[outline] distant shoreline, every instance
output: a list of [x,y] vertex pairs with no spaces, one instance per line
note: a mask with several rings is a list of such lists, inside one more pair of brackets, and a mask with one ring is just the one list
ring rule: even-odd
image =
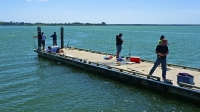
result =
[[107,26],[200,26],[200,24],[107,24]]
[[59,24],[61,25],[0,25],[1,26],[200,26],[200,24],[139,24],[141,25],[133,24],[114,24],[100,25],[65,25]]
[[30,23],[18,22],[14,22],[10,21],[12,22],[0,22],[0,26],[200,26],[200,24],[106,24],[105,22],[99,23],[82,23],[78,22],[72,23]]

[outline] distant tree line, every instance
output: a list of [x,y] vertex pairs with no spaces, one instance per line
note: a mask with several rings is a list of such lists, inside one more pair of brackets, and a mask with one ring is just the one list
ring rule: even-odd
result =
[[11,25],[16,26],[14,25],[19,26],[104,26],[107,24],[105,22],[99,23],[82,23],[78,22],[70,23],[41,23],[43,22],[32,23],[18,22],[14,22],[10,21],[12,22],[0,22],[0,25]]
[[34,23],[16,22],[10,21],[12,22],[4,22],[0,21],[0,25],[5,25],[20,26],[200,26],[200,24],[106,24],[105,22],[99,23],[82,23],[78,22],[68,23],[44,23],[40,22]]

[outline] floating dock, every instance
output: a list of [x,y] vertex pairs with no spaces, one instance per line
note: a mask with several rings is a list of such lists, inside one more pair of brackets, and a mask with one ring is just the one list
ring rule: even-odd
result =
[[[193,101],[200,103],[200,68],[195,68],[172,64],[167,64],[167,73],[166,78],[170,80],[174,84],[170,84],[163,82],[161,77],[162,71],[161,67],[157,67],[157,68],[152,76],[147,75],[152,67],[154,62],[148,60],[142,59],[141,58],[139,63],[134,63],[127,61],[131,59],[130,57],[124,59],[124,61],[117,62],[114,54],[111,54],[103,52],[93,51],[95,50],[84,49],[72,47],[64,47],[64,29],[62,26],[60,30],[61,36],[61,47],[63,51],[64,52],[58,53],[48,53],[45,51],[41,50],[41,44],[39,40],[38,41],[38,48],[34,50],[38,55],[38,56],[56,61],[86,70],[99,75],[109,77],[109,78],[121,81],[132,84],[133,85],[137,85],[164,92],[173,94],[180,97]],[[194,77],[187,79],[187,82],[185,82],[183,77],[178,77],[177,75],[181,72],[190,73]],[[107,55],[111,55],[114,57],[111,59],[105,59],[103,58]],[[41,27],[37,27],[37,29],[38,35],[41,31]],[[192,84],[188,83],[188,82],[192,82],[193,83]],[[195,83],[194,85],[193,82]]]
[[[181,97],[185,99],[188,99],[193,101],[200,102],[200,69],[196,68],[189,67],[172,64],[167,64],[167,73],[166,78],[172,80],[172,84],[168,84],[163,82],[161,76],[162,78],[162,72],[161,67],[157,67],[157,68],[152,76],[147,75],[152,67],[154,62],[149,60],[141,59],[140,63],[129,63],[125,57],[124,61],[117,62],[114,54],[105,53],[87,49],[83,49],[72,47],[68,47],[61,49],[65,52],[59,53],[49,53],[35,49],[34,51],[37,52],[39,57],[43,57],[46,58],[63,63],[77,67],[81,69],[89,71],[104,76],[117,80],[118,80],[132,84],[142,86],[156,90],[173,94]],[[179,72],[185,72],[190,74],[194,76],[194,85],[189,84],[180,82],[181,83],[177,84],[177,76]],[[103,57],[106,55],[110,55],[114,56],[112,59],[106,60]]]

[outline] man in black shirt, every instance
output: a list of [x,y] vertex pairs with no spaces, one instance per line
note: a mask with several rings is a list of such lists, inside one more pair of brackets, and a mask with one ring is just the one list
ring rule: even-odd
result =
[[161,63],[162,67],[162,77],[165,82],[166,78],[166,57],[167,59],[166,55],[167,56],[169,52],[167,44],[167,40],[165,38],[164,40],[163,38],[162,43],[161,45],[157,45],[156,49],[157,59],[155,63],[154,64],[154,65],[150,71],[149,75],[152,75],[155,70],[160,63]]
[[117,50],[116,54],[116,58],[119,58],[119,55],[122,49],[122,43],[125,42],[121,39],[122,35],[121,32],[120,34],[116,36],[116,46]]
[[55,31],[54,34],[51,36],[49,37],[53,37],[53,46],[57,46],[57,36]]

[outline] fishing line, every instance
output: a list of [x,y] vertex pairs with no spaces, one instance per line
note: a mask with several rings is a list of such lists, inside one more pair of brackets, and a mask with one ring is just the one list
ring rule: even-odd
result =
[[34,34],[30,32],[25,29],[24,29],[26,32],[32,35],[33,35],[33,41],[35,49],[36,49],[35,40],[34,39],[35,35]]
[[147,50],[152,52],[156,52],[147,48],[144,48]]
[[[180,42],[181,41],[189,39],[187,38],[183,38],[185,39],[180,39],[177,41],[167,44],[168,45],[170,45],[175,44]],[[168,39],[167,38],[167,40],[168,40]]]
[[132,37],[131,42],[129,54],[129,58],[131,54],[132,42],[133,38]]
[[166,45],[170,45],[175,44],[180,42],[178,40],[177,42],[173,42]]
[[67,47],[69,47],[69,44],[71,40],[73,37],[74,36],[70,36],[70,38],[66,46]]
[[154,52],[155,54],[155,51],[148,48],[146,48],[151,46],[143,46],[139,45],[140,47],[151,52]]

